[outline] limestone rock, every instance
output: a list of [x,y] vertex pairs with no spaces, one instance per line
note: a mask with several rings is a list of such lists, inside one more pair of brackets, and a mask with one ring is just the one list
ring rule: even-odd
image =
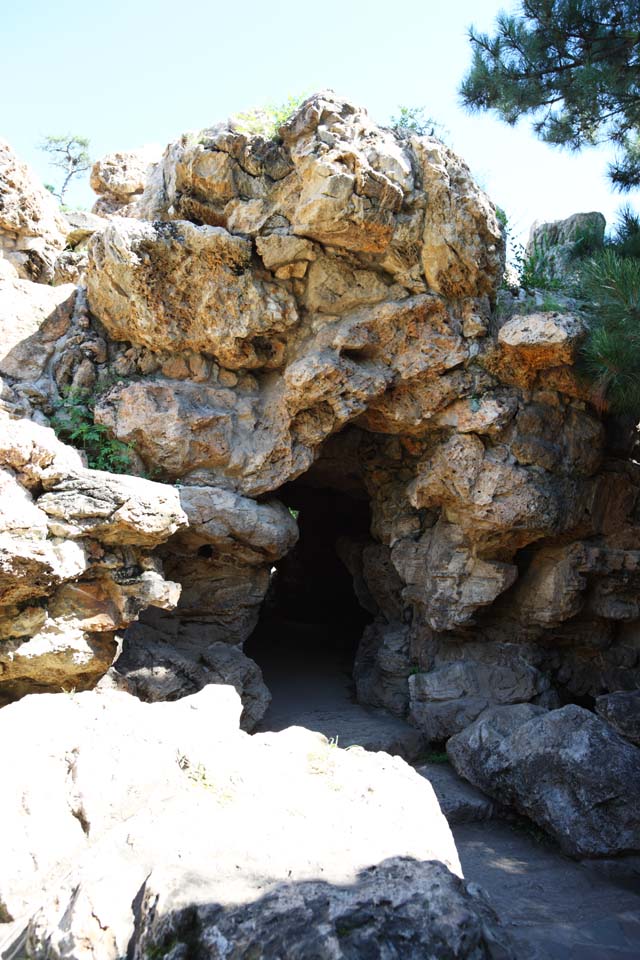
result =
[[596,698],[596,709],[599,715],[615,728],[617,732],[635,745],[640,747],[640,691],[636,690],[631,691],[621,690]]
[[[426,619],[434,629],[445,630],[470,621],[478,608],[492,603],[498,595],[514,582],[518,573],[513,566],[500,561],[485,560],[475,555],[471,539],[456,525],[439,520],[433,528],[427,531],[417,540],[404,539],[394,546],[391,553],[393,564],[406,585],[403,594],[404,601],[411,601],[423,607]],[[424,577],[424,569],[430,569],[429,580]]]
[[428,956],[434,960],[482,956],[503,960],[517,956],[508,935],[502,928],[480,889],[463,883],[438,863],[418,863],[409,859],[393,858],[360,873],[355,883],[348,887],[332,885],[323,880],[284,884],[254,902],[234,907],[206,899],[207,877],[194,877],[188,891],[179,890],[174,879],[172,890],[159,892],[159,881],[153,875],[144,886],[141,930],[136,939],[134,958],[140,960],[153,952],[204,945],[209,957],[221,960],[230,951],[239,960],[251,957],[258,942],[264,956],[345,960],[357,956],[402,956],[414,960]]
[[409,691],[408,680],[411,668],[408,631],[405,626],[398,624],[385,625],[374,623],[366,629],[360,642],[354,666],[354,676],[358,700],[376,707],[383,707],[398,716],[405,717],[409,702]]
[[[69,633],[71,648],[95,635],[128,646],[139,630],[144,696],[175,696],[230,676],[256,717],[265,702],[254,670],[238,652],[279,587],[272,569],[289,550],[288,567],[309,582],[311,549],[291,554],[298,530],[286,507],[303,488],[324,488],[353,499],[354,530],[335,529],[335,552],[351,574],[356,598],[375,620],[362,642],[356,673],[361,697],[384,708],[405,714],[412,668],[435,681],[451,674],[454,660],[474,676],[444,700],[413,699],[416,715],[425,709],[442,737],[474,719],[480,707],[501,701],[486,677],[550,708],[568,698],[594,697],[640,684],[640,533],[637,510],[640,468],[627,458],[572,366],[585,328],[568,297],[559,311],[522,315],[513,296],[507,314],[492,310],[503,267],[503,243],[495,209],[473,182],[464,163],[437,140],[378,127],[363,110],[327,91],[309,97],[271,139],[250,132],[241,117],[177,138],[148,170],[124,157],[109,159],[95,173],[109,220],[73,218],[54,278],[81,282],[87,257],[89,295],[79,286],[71,312],[51,288],[44,307],[4,256],[0,259],[1,287],[24,298],[5,322],[10,354],[0,381],[0,457],[5,575],[0,637],[19,651]],[[155,477],[153,482],[101,477],[87,469],[81,454],[59,443],[46,425],[66,389],[87,391],[100,434],[132,444],[131,471]],[[139,615],[142,621],[123,639],[118,634]],[[425,736],[409,727],[417,745]]]
[[114,340],[125,340],[157,350],[165,349],[176,353],[186,349],[215,355],[227,368],[280,366],[284,347],[281,334],[299,321],[294,302],[284,289],[255,280],[250,270],[251,246],[248,241],[231,235],[220,227],[196,226],[184,220],[165,224],[116,219],[92,239],[87,280],[89,304]]
[[448,741],[447,752],[456,770],[467,779],[491,795],[510,803],[552,834],[568,854],[580,857],[605,857],[640,850],[640,750],[621,737],[606,723],[583,708],[572,705],[548,712],[529,704],[491,708],[484,712],[474,724]]
[[49,517],[49,529],[53,535],[73,539],[89,536],[108,544],[134,545],[152,547],[160,544],[188,522],[180,503],[178,489],[137,477],[117,475],[95,470],[87,470],[62,479],[38,499],[37,504]]
[[136,477],[123,477],[84,468],[78,452],[60,442],[49,428],[0,415],[0,704],[33,692],[92,687],[108,669],[119,647],[113,633],[128,626],[149,603],[166,609],[176,606],[180,585],[163,580],[158,561],[147,552],[187,522],[176,490]]
[[512,657],[509,662],[495,663],[474,661],[470,656],[464,660],[438,666],[430,672],[415,673],[409,677],[410,719],[426,736],[429,741],[441,742],[465,729],[490,706],[531,701],[549,688],[549,681],[522,657]]
[[109,668],[117,652],[117,644],[112,633],[92,632],[54,621],[30,637],[3,642],[0,654],[0,706],[29,694],[48,693],[53,690],[68,692],[92,688]]
[[584,506],[576,496],[576,480],[551,478],[513,463],[503,449],[486,445],[476,434],[460,434],[441,444],[419,466],[417,474],[408,491],[410,500],[415,507],[442,506],[446,520],[459,526],[469,539],[494,549],[498,547],[515,549],[548,535],[575,527],[580,519],[580,508]]
[[198,643],[188,632],[176,637],[153,628],[148,622],[133,624],[127,632],[122,654],[116,660],[109,675],[109,681],[146,702],[171,701],[194,694],[210,683],[232,685],[242,700],[243,708],[240,723],[242,729],[250,732],[263,717],[271,700],[271,695],[264,682],[258,665],[231,644],[218,641],[211,643]]
[[56,342],[68,330],[75,301],[75,287],[69,284],[53,287],[22,280],[0,279],[0,373],[18,380],[38,380],[44,373],[46,366],[56,347]]
[[426,280],[430,288],[447,297],[494,298],[501,278],[504,266],[504,248],[501,228],[494,208],[483,194],[479,192],[466,165],[437,138],[412,138],[411,142],[417,156],[422,177],[422,187],[428,198],[425,213],[422,254],[422,263]]
[[570,273],[575,266],[576,257],[593,251],[603,246],[606,223],[604,216],[600,212],[575,213],[564,220],[549,222],[534,222],[531,227],[526,247],[526,255],[534,258],[540,269],[552,277],[560,278]]
[[15,268],[22,279],[48,284],[53,275],[53,265],[57,255],[64,248],[66,225],[55,199],[37,180],[29,168],[16,157],[8,143],[0,140],[0,258],[5,257]]
[[450,825],[462,823],[483,821],[492,818],[494,814],[494,805],[491,798],[457,775],[449,764],[440,762],[428,762],[416,767],[417,772],[428,780],[433,787],[443,812]]
[[298,538],[297,522],[284,505],[275,500],[261,503],[218,488],[204,487],[181,487],[179,491],[180,504],[188,520],[188,527],[183,530],[179,539],[181,544],[187,544],[197,548],[208,545],[219,555],[230,555],[246,563],[262,564],[279,559],[292,549]]
[[84,469],[84,465],[82,457],[78,450],[64,444],[57,438],[53,430],[26,419],[14,419],[0,409],[0,467],[4,467],[13,471],[19,482],[29,490],[44,487],[57,482],[69,473]]
[[[328,884],[352,885],[360,871],[394,857],[409,857],[417,861],[439,861],[459,876],[460,868],[452,837],[429,784],[399,758],[331,746],[324,737],[298,728],[250,737],[237,730],[241,702],[232,688],[216,685],[173,703],[144,703],[126,693],[111,691],[27,698],[0,710],[0,734],[5,744],[5,762],[12,771],[11,784],[0,796],[0,815],[5,826],[0,841],[0,915],[5,923],[12,921],[16,938],[24,930],[33,952],[45,949],[79,959],[113,960],[126,954],[146,882],[163,901],[180,888],[192,904],[189,878],[205,875],[207,902],[251,903],[284,882],[297,884],[323,877]],[[439,873],[437,886],[451,896],[449,873]],[[286,803],[281,789],[286,781]]]
[[518,364],[533,371],[572,363],[575,357],[577,348],[585,333],[584,322],[570,314],[546,313],[533,313],[522,316],[513,316],[499,331],[498,340],[508,361],[513,364],[516,357]]
[[142,193],[147,179],[153,172],[155,166],[160,158],[160,150],[151,146],[134,151],[110,153],[93,164],[90,177],[91,188],[100,196],[93,208],[93,214],[108,215],[119,212],[121,208],[133,201]]
[[74,249],[82,248],[93,234],[103,229],[105,225],[104,218],[82,210],[74,210],[66,213],[65,216],[67,222],[66,243],[67,247]]

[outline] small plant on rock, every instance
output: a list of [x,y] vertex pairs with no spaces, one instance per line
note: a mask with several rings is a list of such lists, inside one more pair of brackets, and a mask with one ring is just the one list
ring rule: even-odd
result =
[[424,107],[413,107],[402,105],[398,106],[398,114],[390,118],[392,127],[398,132],[411,133],[421,136],[428,135],[442,140],[448,132],[444,126],[427,114]]
[[558,290],[562,286],[561,281],[554,273],[549,254],[549,243],[542,238],[533,242],[530,249],[517,257],[520,273],[520,285],[527,290],[535,289],[546,290]]
[[305,99],[306,93],[298,96],[289,95],[287,99],[281,104],[269,104],[263,108],[255,108],[246,112],[236,114],[233,119],[235,127],[239,132],[263,136],[267,139],[276,139],[280,128],[292,115]]
[[51,425],[60,439],[85,452],[89,467],[114,473],[127,473],[131,470],[133,447],[112,437],[106,426],[95,422],[94,417],[95,400],[87,388],[67,388],[62,394],[56,405],[56,413],[51,419]]

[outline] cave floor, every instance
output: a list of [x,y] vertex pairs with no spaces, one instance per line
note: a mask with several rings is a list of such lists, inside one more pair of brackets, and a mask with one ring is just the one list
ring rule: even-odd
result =
[[488,893],[494,908],[522,950],[522,960],[638,960],[640,956],[640,895],[608,879],[591,867],[586,867],[564,856],[550,843],[536,841],[529,833],[500,820],[491,820],[480,823],[463,823],[452,827],[465,878],[478,884]]
[[[516,941],[519,960],[640,960],[640,893],[564,856],[551,842],[540,841],[535,830],[528,831],[498,819],[458,823],[454,813],[451,824],[466,880],[475,882],[488,893],[492,905]],[[261,650],[259,634],[247,652],[259,662],[274,700],[257,730],[276,731],[295,725],[321,732],[344,748],[355,743],[370,749],[398,753],[411,763],[424,754],[424,745],[414,728],[389,714],[355,703],[350,672],[352,660],[339,642],[327,644],[327,628],[282,622],[278,640]],[[458,778],[447,764],[433,769],[444,810],[448,806],[441,794],[450,783],[452,808],[460,809],[461,801],[456,793]],[[473,805],[486,817],[486,809],[473,798]],[[422,774],[429,776],[429,767],[421,766]],[[465,796],[465,810],[469,810],[469,799]]]
[[424,751],[424,740],[418,731],[402,720],[384,711],[356,703],[351,676],[353,657],[340,641],[336,628],[291,622],[279,621],[278,626],[279,636],[270,642],[267,653],[261,646],[259,634],[245,646],[245,652],[259,663],[266,683],[272,695],[272,703],[256,731],[278,731],[294,725],[320,732],[343,748],[357,744],[369,750],[380,750],[401,756],[409,762],[417,760]]

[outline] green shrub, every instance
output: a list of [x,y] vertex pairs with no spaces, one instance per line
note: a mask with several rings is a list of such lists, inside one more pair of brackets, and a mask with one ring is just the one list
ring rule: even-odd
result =
[[629,413],[640,414],[640,260],[622,256],[613,249],[607,249],[583,265],[581,276],[581,291],[585,300],[589,323],[589,332],[583,345],[581,359],[584,372],[593,384],[595,403],[616,413]]
[[561,281],[555,274],[549,254],[551,245],[543,238],[534,241],[529,251],[522,250],[516,253],[515,259],[519,267],[520,285],[527,290],[535,289],[546,290],[559,290],[562,285]]
[[281,104],[270,104],[262,108],[255,108],[246,112],[237,114],[233,117],[234,125],[239,132],[248,134],[259,135],[267,139],[276,139],[280,128],[293,114],[306,98],[306,93],[298,96],[290,96]]
[[91,468],[117,473],[130,473],[133,449],[130,445],[116,439],[111,436],[107,427],[94,421],[94,412],[95,398],[87,388],[67,388],[55,405],[57,411],[51,419],[51,426],[61,440],[83,451]]

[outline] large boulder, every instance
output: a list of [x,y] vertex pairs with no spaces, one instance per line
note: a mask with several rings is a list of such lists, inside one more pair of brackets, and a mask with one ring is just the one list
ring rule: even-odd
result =
[[553,835],[566,853],[578,857],[607,857],[640,851],[640,750],[624,739],[608,724],[592,713],[574,704],[551,711],[529,704],[488,708],[472,725],[448,740],[447,753],[456,770],[473,784],[503,802],[510,803]]
[[231,955],[238,960],[253,958],[257,943],[263,957],[285,957],[297,960],[313,957],[322,960],[346,960],[357,957],[401,956],[407,960],[459,960],[484,956],[488,960],[508,960],[516,955],[508,934],[501,929],[487,900],[476,885],[466,885],[437,862],[421,863],[405,858],[393,858],[359,873],[356,882],[347,886],[332,885],[323,880],[284,884],[252,903],[235,905],[206,900],[206,879],[194,876],[188,889],[160,890],[154,876],[145,884],[140,928],[135,937],[134,959],[138,960],[170,950],[205,949],[208,957],[219,960]]
[[[160,936],[179,890],[182,906],[213,903],[251,905],[286,883],[296,886],[322,878],[326,884],[351,887],[361,871],[395,857],[411,857],[417,864],[381,872],[370,890],[374,904],[383,888],[398,906],[421,893],[413,908],[403,906],[405,934],[423,944],[428,936],[451,938],[460,957],[476,957],[468,942],[479,945],[495,930],[493,916],[450,877],[461,872],[452,837],[429,783],[400,759],[356,749],[342,750],[320,735],[298,728],[250,737],[239,731],[240,699],[229,686],[208,686],[197,694],[172,703],[144,703],[125,693],[112,691],[29,697],[0,711],[0,733],[11,781],[0,795],[0,937],[5,923],[17,939],[24,930],[32,950],[80,960],[112,960],[125,955],[135,929],[140,934],[140,907],[144,901],[144,941]],[[452,895],[461,912],[452,931],[450,906],[445,917],[439,904]],[[335,916],[350,912],[354,902],[336,892]],[[317,891],[314,887],[303,899],[313,905]],[[292,943],[288,923],[282,933],[285,943]]]
[[[247,240],[230,234],[220,227],[196,226],[186,221],[144,223],[134,220],[116,219],[93,239],[87,281],[90,307],[101,319],[112,339],[128,341],[158,350],[207,352],[215,354],[226,368],[243,368],[279,365],[284,349],[283,334],[298,322],[295,303],[284,289],[256,280],[251,269],[251,243]],[[262,340],[265,344],[266,354],[258,347]]]

